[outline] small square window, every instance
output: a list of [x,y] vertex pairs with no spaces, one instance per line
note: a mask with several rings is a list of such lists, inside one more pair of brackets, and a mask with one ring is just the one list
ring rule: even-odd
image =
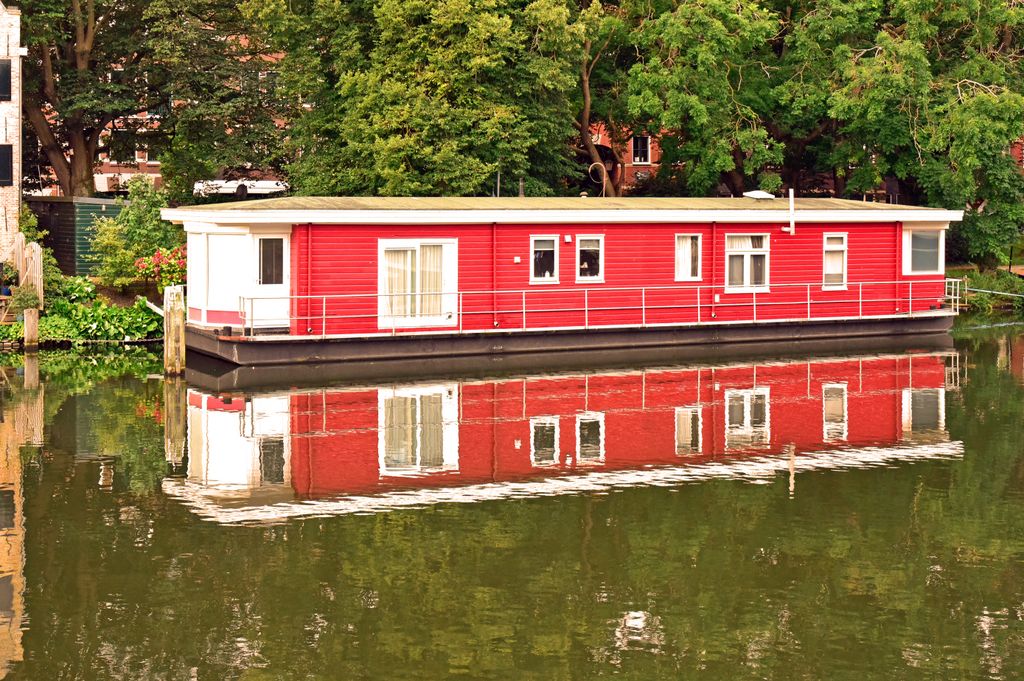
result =
[[701,279],[701,235],[693,235],[681,234],[676,236],[676,281],[695,281]]
[[641,135],[637,135],[632,137],[633,159],[633,164],[650,164],[650,136]]
[[559,463],[559,422],[557,417],[540,417],[531,419],[531,464],[535,466],[551,466]]

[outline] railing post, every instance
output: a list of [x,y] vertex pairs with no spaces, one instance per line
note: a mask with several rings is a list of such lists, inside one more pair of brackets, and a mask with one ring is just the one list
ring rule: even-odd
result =
[[[254,299],[249,297],[249,313],[247,319],[249,331],[249,335],[255,335],[254,326]],[[243,329],[243,335],[246,335],[244,331]]]
[[701,301],[702,287],[698,285],[697,290],[697,323],[701,323]]
[[585,288],[584,292],[585,322],[585,329],[589,329],[589,290]]
[[756,322],[757,320],[757,293],[756,290],[753,294],[753,321]]
[[458,291],[458,330],[460,334],[463,332],[463,293]]
[[322,297],[322,335],[326,336],[326,295]]
[[640,326],[647,326],[647,287],[640,289]]
[[859,311],[858,316],[863,318],[863,281],[859,285]]
[[524,331],[527,329],[527,321],[526,304],[526,290],[521,290],[522,298],[522,327]]
[[914,301],[913,294],[913,280],[909,284],[908,302],[909,302],[908,308],[907,312],[909,316],[913,314],[913,305]]
[[806,296],[807,318],[808,320],[811,319],[811,307],[810,288],[810,284],[807,284],[806,289]]

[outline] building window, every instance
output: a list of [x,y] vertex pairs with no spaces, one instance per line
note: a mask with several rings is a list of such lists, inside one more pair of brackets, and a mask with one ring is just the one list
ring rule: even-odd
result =
[[576,441],[578,462],[583,464],[588,463],[603,462],[605,457],[605,440],[604,413],[588,412],[577,415]]
[[532,466],[550,466],[559,464],[559,421],[557,417],[538,417],[530,420],[531,436],[531,443],[530,458]]
[[259,285],[280,285],[284,283],[284,238],[260,238],[259,243]]
[[678,234],[676,238],[676,281],[695,281],[701,279],[701,235]]
[[577,246],[577,282],[602,282],[604,278],[604,261],[603,236],[578,236],[576,240]]
[[530,279],[531,283],[558,283],[558,236],[532,236],[531,241],[531,255],[532,267]]
[[10,59],[0,59],[0,101],[12,101],[12,63]]
[[902,425],[904,438],[918,440],[945,440],[945,392],[943,388],[931,388],[927,389],[904,389],[902,396]]
[[726,235],[727,276],[727,288],[736,289],[750,289],[767,290],[769,281],[769,263],[768,259],[769,251],[769,237],[765,235]]
[[848,438],[847,384],[823,384],[823,440],[827,442],[844,441]]
[[14,186],[13,152],[13,145],[7,144],[0,144],[0,186]]
[[650,136],[638,135],[632,136],[633,164],[650,164]]
[[398,326],[449,326],[455,323],[455,309],[457,302],[457,256],[455,242],[382,241],[380,243],[379,328]]
[[823,288],[845,288],[847,283],[847,234],[824,234],[823,266]]
[[752,446],[767,445],[770,439],[770,425],[769,392],[767,387],[747,390],[727,390],[725,394],[726,414],[726,448],[739,448]]
[[382,475],[407,475],[433,471],[458,469],[458,410],[457,387],[452,385],[437,385],[406,389],[384,389],[379,392],[379,470]]
[[675,452],[677,456],[687,456],[702,453],[702,416],[700,408],[694,407],[686,408],[676,408],[675,413]]
[[921,274],[944,274],[944,232],[940,230],[904,230],[903,237],[903,266],[904,274],[910,275]]

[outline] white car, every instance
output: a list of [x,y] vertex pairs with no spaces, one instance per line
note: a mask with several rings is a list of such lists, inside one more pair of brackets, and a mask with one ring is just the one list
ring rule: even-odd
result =
[[241,199],[251,195],[269,195],[287,191],[289,187],[286,182],[271,180],[204,180],[194,183],[193,194],[197,196],[228,195],[234,195]]

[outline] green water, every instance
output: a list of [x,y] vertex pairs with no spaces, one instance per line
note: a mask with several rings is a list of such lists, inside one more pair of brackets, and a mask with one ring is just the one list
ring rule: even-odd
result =
[[189,461],[167,463],[162,422],[167,411],[158,363],[144,356],[84,360],[68,354],[42,358],[40,389],[24,387],[35,368],[9,356],[2,395],[6,423],[34,411],[44,424],[41,441],[23,426],[0,488],[13,491],[0,561],[0,660],[15,679],[437,679],[453,677],[518,679],[663,678],[756,679],[1024,679],[1024,394],[1021,327],[960,331],[944,397],[944,439],[963,448],[958,456],[861,468],[797,472],[753,479],[721,477],[675,485],[622,485],[597,491],[531,497],[529,493],[472,503],[429,503],[385,513],[316,514],[234,526],[205,519],[170,491],[188,474]]

